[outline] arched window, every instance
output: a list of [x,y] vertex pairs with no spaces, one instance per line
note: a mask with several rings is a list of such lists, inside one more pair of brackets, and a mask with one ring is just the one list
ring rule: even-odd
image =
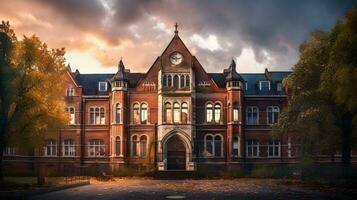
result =
[[174,108],[173,107],[174,120],[173,118],[174,123],[179,123],[180,121],[180,107],[179,102],[178,104],[177,102],[173,104]]
[[232,152],[234,156],[239,156],[239,140],[238,136],[234,136],[233,139],[233,149],[232,147],[233,151],[234,152]]
[[280,111],[279,107],[275,106],[271,106],[267,107],[267,120],[268,124],[273,124],[278,122],[279,113]]
[[164,87],[167,86],[167,75],[163,75],[163,83],[162,83]]
[[145,157],[146,156],[147,144],[147,137],[144,135],[143,134],[140,138],[140,155],[141,157]]
[[172,111],[171,104],[167,102],[166,104],[165,102],[165,108],[164,115],[165,115],[164,119],[166,123],[172,123]]
[[172,85],[172,79],[171,75],[168,75],[167,78],[167,86],[171,87]]
[[119,136],[117,136],[115,140],[115,153],[118,157],[121,153],[121,141]]
[[139,136],[136,135],[132,136],[132,156],[139,156],[139,150],[140,146],[139,148],[139,142],[138,137]]
[[97,107],[95,109],[95,124],[100,124],[100,109],[101,108]]
[[206,106],[206,122],[210,123],[211,122],[213,121],[213,105],[210,103],[209,102]]
[[185,79],[186,83],[186,87],[190,87],[190,76],[188,75],[186,75],[186,81]]
[[71,156],[75,156],[75,149],[74,140],[72,139],[67,139],[63,141],[63,156],[69,157]]
[[259,121],[259,111],[258,107],[253,106],[249,106],[248,108],[247,106],[246,114],[247,124],[250,125],[256,125],[260,123],[258,123]]
[[217,103],[216,103],[214,107],[214,114],[215,122],[218,123],[221,121],[221,105]]
[[104,109],[102,106],[100,109],[100,123],[101,125],[105,124],[105,116]]
[[179,86],[179,79],[178,75],[174,75],[173,82],[173,86],[174,88],[178,88]]
[[140,122],[140,117],[139,104],[137,103],[136,102],[133,106],[133,120],[134,124],[139,124]]
[[67,88],[66,92],[67,96],[74,96],[74,88],[70,87],[68,88]]
[[142,103],[141,106],[141,122],[142,124],[146,124],[147,122],[147,113],[148,115],[147,110],[147,105],[146,103]]
[[234,122],[238,122],[239,120],[239,115],[238,104],[235,102],[233,106],[233,120]]
[[213,136],[211,135],[206,135],[205,138],[205,150],[204,154],[206,154],[203,156],[213,156],[213,147],[214,145],[213,140]]
[[185,124],[187,124],[188,120],[188,104],[184,102],[183,104],[182,102],[181,109],[181,122]]
[[216,135],[214,138],[214,156],[219,157],[223,156],[222,147],[223,147],[222,143],[223,141],[220,135]]
[[186,87],[185,86],[185,77],[186,76],[182,75],[180,77],[180,88]]
[[57,145],[56,140],[52,139],[48,140],[47,141],[47,142],[45,154],[47,156],[56,156],[57,154]]
[[70,122],[68,122],[72,125],[75,124],[75,111],[73,107],[68,107],[64,110],[69,114],[70,120]]
[[120,114],[121,112],[120,105],[121,104],[117,103],[115,109],[115,121],[116,123],[120,123]]

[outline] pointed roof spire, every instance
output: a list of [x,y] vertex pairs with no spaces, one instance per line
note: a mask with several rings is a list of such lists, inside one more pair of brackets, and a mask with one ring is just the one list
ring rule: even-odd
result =
[[121,56],[121,58],[118,65],[118,69],[117,73],[113,76],[112,81],[120,81],[125,80],[126,82],[125,71],[125,67]]
[[178,35],[178,23],[176,21],[175,26],[175,32],[174,30],[175,35]]
[[236,63],[232,57],[232,60],[230,65],[227,70],[226,68],[224,71],[224,72],[226,76],[226,81],[238,81],[243,80],[241,76],[237,73],[236,68]]

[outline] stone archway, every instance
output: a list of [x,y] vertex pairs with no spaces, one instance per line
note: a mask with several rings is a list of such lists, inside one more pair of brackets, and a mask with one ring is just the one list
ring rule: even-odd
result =
[[166,152],[167,166],[167,170],[186,170],[187,159],[186,156],[187,149],[186,148],[185,143],[182,139],[182,138],[175,134],[166,141]]

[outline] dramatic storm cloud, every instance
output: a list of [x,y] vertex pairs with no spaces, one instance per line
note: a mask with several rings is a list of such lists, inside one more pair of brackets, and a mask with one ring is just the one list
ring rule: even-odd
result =
[[220,72],[229,65],[231,58],[237,59],[238,70],[242,72],[261,72],[266,67],[272,70],[288,70],[297,62],[299,45],[315,30],[328,30],[357,2],[346,0],[342,1],[316,0],[311,1],[261,0],[251,1],[173,0],[37,0],[8,0],[2,2],[0,9],[0,19],[9,20],[19,36],[23,34],[35,34],[39,36],[52,47],[65,47],[67,51],[66,58],[73,68],[77,68],[82,72],[114,72],[118,61],[122,56],[126,65],[133,71],[146,71],[163,50],[173,36],[175,22],[179,22],[179,34],[190,50],[200,61],[209,72]]

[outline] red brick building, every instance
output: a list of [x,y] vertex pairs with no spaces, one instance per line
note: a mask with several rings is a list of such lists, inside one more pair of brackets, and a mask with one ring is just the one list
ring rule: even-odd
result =
[[[152,166],[158,170],[196,170],[201,166],[237,165],[247,163],[263,162],[268,163],[285,163],[294,161],[298,145],[288,137],[274,138],[271,132],[271,124],[276,123],[280,112],[287,103],[287,96],[282,85],[283,80],[290,72],[275,72],[266,70],[261,73],[237,73],[235,60],[221,73],[207,73],[196,57],[191,54],[179,36],[177,30],[173,38],[164,51],[155,61],[146,73],[133,73],[126,69],[122,59],[118,65],[118,71],[114,74],[82,74],[78,71],[73,72],[68,67],[68,74],[66,100],[67,104],[66,110],[71,117],[70,125],[55,135],[48,135],[45,146],[37,152],[31,159],[19,157],[11,159],[13,163],[20,163],[26,160],[29,165],[36,160],[50,168],[59,170],[71,165],[85,166],[100,165],[111,170],[117,169],[124,165],[139,167],[144,166]],[[13,149],[7,149],[9,156]]]

